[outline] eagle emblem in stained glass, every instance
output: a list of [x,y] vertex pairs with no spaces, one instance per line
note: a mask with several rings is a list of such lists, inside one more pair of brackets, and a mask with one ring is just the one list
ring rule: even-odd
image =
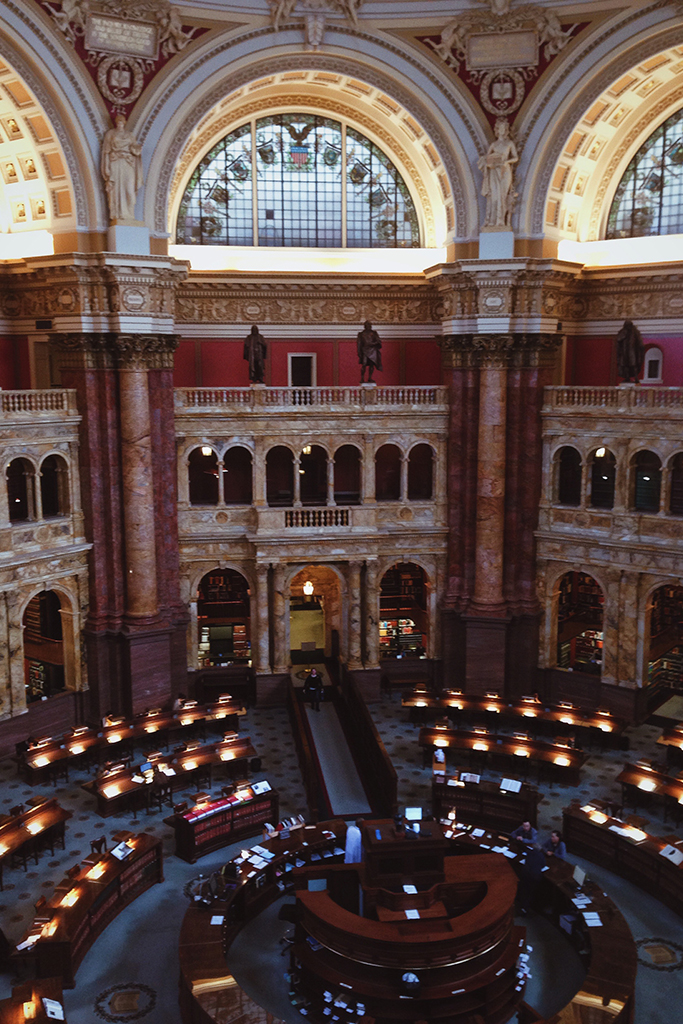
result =
[[190,178],[181,201],[177,224],[176,240],[179,244],[321,247],[418,247],[420,243],[417,212],[409,190],[394,163],[375,143],[347,124],[315,114],[287,113],[254,119],[231,132],[202,159]]

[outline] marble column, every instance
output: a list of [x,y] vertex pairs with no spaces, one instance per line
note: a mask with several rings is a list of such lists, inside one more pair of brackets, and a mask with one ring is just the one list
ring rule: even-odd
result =
[[407,453],[401,453],[400,480],[400,496],[401,500],[406,501],[408,500],[408,475],[409,457]]
[[506,367],[493,361],[491,365],[482,366],[480,378],[476,543],[475,579],[473,615],[500,616],[505,614],[503,591],[503,569],[506,442]]
[[348,607],[349,611],[348,626],[348,648],[347,667],[351,670],[362,669],[361,646],[361,593],[360,589],[361,575],[361,563],[357,561],[350,561],[348,567]]
[[300,471],[301,467],[300,460],[300,456],[295,456],[293,460],[293,507],[301,507],[300,487],[301,479],[301,475]]
[[153,619],[157,613],[157,565],[153,510],[154,506],[154,488],[148,377],[148,371],[144,363],[144,341],[138,345],[136,337],[120,338],[121,363],[119,367],[119,379],[123,507],[125,539],[126,616],[133,619]]
[[257,674],[270,674],[269,631],[269,594],[268,590],[269,566],[264,563],[256,563],[256,574],[257,589],[256,598],[256,636],[252,635],[252,655],[254,667]]
[[327,506],[335,506],[336,504],[334,496],[334,471],[335,467],[334,456],[329,456],[327,462]]
[[[621,571],[619,583],[619,599],[615,681],[621,686],[637,687],[641,685],[647,685],[647,672],[649,656],[649,616],[646,616],[648,629],[647,634],[643,634],[644,643],[640,643],[639,624],[641,603],[639,599],[639,574]],[[603,660],[605,655],[603,642]]]
[[363,504],[374,504],[376,500],[375,493],[375,459],[374,455],[375,443],[375,439],[366,435],[363,439],[362,464],[361,471],[361,487],[362,489],[361,500]]
[[366,560],[365,587],[365,606],[366,610],[365,625],[365,669],[377,669],[379,665],[379,621],[380,617],[379,600],[378,564],[375,559]]
[[5,637],[7,645],[5,652],[7,668],[6,678],[8,683],[9,701],[9,710],[13,716],[26,711],[26,695],[23,642],[23,627],[21,610],[22,596],[14,590],[5,594],[5,610],[4,614],[6,629]]
[[252,466],[253,482],[253,505],[259,507],[265,507],[267,503],[266,459],[265,446],[261,438],[257,437],[254,440],[254,449]]
[[190,617],[188,625],[187,636],[187,666],[189,671],[193,671],[199,668],[199,643],[198,610],[197,601],[193,600],[188,603],[188,608]]
[[274,661],[273,669],[274,673],[287,673],[289,668],[290,656],[287,646],[286,612],[287,608],[286,581],[285,583],[286,566],[277,562],[274,567],[273,578],[273,607]]
[[[603,611],[603,637],[601,683],[614,686],[618,681],[619,650],[622,640],[620,633],[620,615],[621,585],[622,573],[617,569],[609,568],[605,574],[604,583],[602,577],[600,582],[603,587],[604,600]],[[634,646],[635,636],[628,637],[625,635],[623,639],[629,647]],[[632,658],[635,663],[635,651]]]

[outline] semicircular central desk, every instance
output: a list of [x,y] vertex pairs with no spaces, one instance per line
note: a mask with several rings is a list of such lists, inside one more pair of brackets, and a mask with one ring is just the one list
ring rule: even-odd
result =
[[[476,908],[434,922],[406,920],[399,891],[383,897],[370,888],[368,898],[376,900],[377,922],[349,912],[334,902],[335,881],[355,866],[341,864],[345,823],[336,820],[294,831],[287,840],[269,839],[259,845],[273,855],[261,866],[243,873],[225,902],[211,909],[191,907],[186,914],[180,936],[180,1005],[184,1024],[212,1024],[246,1015],[251,1024],[279,1024],[275,1017],[247,996],[226,967],[226,952],[242,927],[294,883],[301,908],[303,929],[316,938],[299,962],[303,973],[314,958],[316,941],[322,953],[321,966],[315,966],[320,978],[333,986],[336,957],[369,964],[356,972],[357,999],[363,998],[377,961],[382,962],[397,936],[390,929],[392,914],[400,916],[401,943],[406,956],[405,966],[423,970],[425,959],[416,942],[415,925],[421,926],[421,938],[436,956],[447,947],[466,953],[465,933],[476,940],[475,916],[480,912],[491,937],[506,915],[494,906],[498,897],[507,902],[509,862],[490,848],[504,839],[496,832],[474,838],[469,830],[448,841],[446,861],[449,880],[457,876],[457,864],[480,859],[479,881],[484,881],[492,899],[476,899]],[[552,906],[552,920],[558,925],[560,915],[569,915],[578,920],[575,941],[586,967],[586,976],[578,992],[561,1012],[548,1019],[548,1024],[632,1024],[637,961],[635,944],[625,920],[613,902],[592,883],[584,885],[603,926],[586,929],[572,900],[577,894],[570,863],[554,861],[542,877],[543,901]],[[518,1009],[519,1024],[540,1024],[544,1019],[523,1003]],[[519,937],[515,931],[505,960],[514,972],[519,948]],[[330,885],[323,891],[308,890],[308,877],[326,877]],[[417,897],[436,902],[441,894],[438,883],[429,898],[421,887]],[[482,1020],[474,1014],[451,1017],[458,1022]],[[458,965],[448,966],[452,979],[458,976]],[[413,1020],[409,1012],[400,1014],[403,1021]],[[218,916],[223,918],[221,925],[209,923]],[[449,943],[445,943],[443,928],[447,926]],[[347,981],[342,990],[352,991]]]

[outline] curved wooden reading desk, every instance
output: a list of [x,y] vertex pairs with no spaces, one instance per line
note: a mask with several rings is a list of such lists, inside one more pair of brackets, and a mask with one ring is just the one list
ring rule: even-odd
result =
[[[184,1024],[213,1024],[247,1015],[251,1024],[281,1024],[243,992],[226,967],[225,953],[242,926],[293,884],[302,910],[292,953],[301,991],[293,1000],[297,1007],[308,1001],[310,1019],[345,1024],[371,1024],[374,1004],[391,1006],[391,1020],[418,1021],[418,1001],[397,989],[408,955],[435,1010],[449,1006],[448,1024],[479,1024],[483,1020],[506,1020],[514,1013],[514,1000],[522,998],[523,980],[515,970],[523,929],[512,929],[507,940],[495,942],[511,923],[514,874],[523,846],[496,832],[484,831],[475,837],[471,826],[455,826],[421,846],[421,840],[406,839],[403,844],[418,892],[406,894],[396,882],[401,866],[374,832],[393,828],[393,822],[377,821],[365,825],[365,864],[343,865],[344,822],[335,821],[293,830],[287,839],[266,839],[259,846],[270,855],[266,864],[256,868],[250,860],[241,863],[238,884],[222,905],[187,911],[180,937],[180,1004]],[[593,883],[585,882],[582,890],[592,904],[586,910],[600,914],[601,927],[590,927],[573,901],[577,894],[570,863],[553,860],[543,875],[539,901],[555,925],[571,923],[570,938],[586,967],[586,977],[569,1004],[550,1018],[543,1018],[523,1002],[517,1009],[519,1024],[633,1024],[637,950],[625,920],[613,902]],[[438,953],[451,944],[455,961],[435,968],[433,983],[415,946],[419,940]],[[361,918],[340,904],[358,890],[359,872],[365,873],[364,907],[378,919]],[[481,994],[492,969],[501,991],[491,984],[490,1019],[482,1011]],[[479,973],[468,972],[459,955],[474,956]],[[503,1002],[510,977],[517,980],[507,1008]],[[433,878],[440,858],[446,853],[443,879]],[[406,917],[405,909],[418,909],[421,918]],[[209,924],[217,914],[225,916],[222,925]],[[490,950],[484,951],[486,930],[491,938]],[[355,1013],[358,1003],[364,1004],[362,1016]],[[466,932],[474,937],[468,952]],[[394,872],[387,888],[380,883]],[[453,1010],[455,998],[462,1000],[458,1011]],[[506,858],[495,851],[506,848]],[[391,968],[392,953],[398,953]]]

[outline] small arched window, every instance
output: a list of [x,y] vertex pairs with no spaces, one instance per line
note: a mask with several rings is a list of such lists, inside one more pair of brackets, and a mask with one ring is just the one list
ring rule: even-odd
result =
[[644,359],[642,383],[662,383],[663,357],[661,349],[653,346],[646,350]]
[[308,113],[282,113],[259,118],[240,126],[219,142],[202,160],[190,178],[179,208],[176,239],[179,244],[262,246],[403,248],[420,246],[418,219],[413,199],[397,167],[375,143],[344,122]]
[[218,479],[218,463],[217,456],[211,446],[203,446],[192,451],[188,459],[189,475],[189,496],[191,505],[218,505],[219,490]]
[[353,445],[342,445],[336,452],[334,458],[334,500],[337,505],[358,505],[361,501],[361,459],[359,450]]
[[43,518],[48,518],[66,515],[70,512],[68,468],[65,460],[57,455],[51,455],[44,460],[41,466],[41,475],[40,479],[42,512]]
[[614,507],[616,462],[614,455],[604,447],[599,447],[593,455],[591,470],[591,490],[590,503],[591,507],[610,509]]
[[683,515],[683,454],[680,453],[674,456],[671,465],[671,476],[670,499],[669,510],[671,514],[678,515]]
[[34,467],[26,458],[15,458],[9,464],[6,471],[9,511],[10,522],[20,522],[33,520],[35,516],[34,485],[35,486]]
[[660,507],[661,475],[661,461],[655,453],[648,451],[637,452],[634,465],[635,472],[634,489],[634,509],[640,511],[654,513],[658,512]]
[[228,505],[247,505],[252,503],[252,456],[249,450],[240,446],[236,446],[226,451],[223,462],[224,501]]
[[433,483],[433,450],[429,444],[417,444],[410,450],[408,465],[408,500],[428,500],[432,499]]
[[280,445],[269,450],[266,456],[266,480],[267,502],[268,506],[291,506],[293,502],[294,488],[293,455],[288,447]]
[[559,504],[574,506],[580,505],[581,499],[581,457],[579,452],[571,446],[563,446],[557,456],[558,473],[557,480],[557,500]]
[[375,492],[377,501],[391,501],[400,500],[401,494],[401,453],[399,448],[392,444],[386,444],[378,449],[375,458]]

